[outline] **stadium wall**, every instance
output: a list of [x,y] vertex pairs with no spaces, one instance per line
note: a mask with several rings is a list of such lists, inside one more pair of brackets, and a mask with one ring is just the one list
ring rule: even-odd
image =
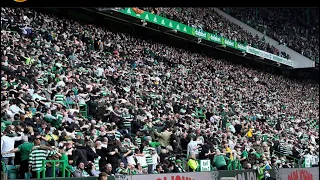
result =
[[[111,176],[108,177],[108,180],[214,180],[229,179],[233,178],[237,180],[256,180],[260,179],[258,171],[254,170],[239,170],[229,171],[228,170],[224,171],[198,172],[178,173],[151,174],[145,175]],[[273,169],[269,170],[270,176],[278,180],[314,180],[319,179],[319,167],[315,167],[311,168],[290,168],[273,170]],[[46,180],[56,179],[57,180],[96,180],[98,177],[91,177],[77,178],[73,177],[71,178],[46,178]]]

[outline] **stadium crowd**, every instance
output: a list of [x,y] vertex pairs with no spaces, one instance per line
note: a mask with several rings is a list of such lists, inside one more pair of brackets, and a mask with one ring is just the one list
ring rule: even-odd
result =
[[254,36],[239,26],[231,22],[215,12],[213,8],[194,8],[186,7],[168,8],[164,8],[161,7],[157,8],[144,8],[145,10],[159,15],[178,22],[191,26],[195,28],[203,30],[207,32],[217,34],[221,36],[253,47],[285,58],[290,59],[290,57],[287,53],[280,51],[276,48],[268,43],[264,42],[264,38],[259,38],[258,36]]
[[[20,165],[20,177],[23,178],[26,172],[31,172],[33,178],[42,167],[42,160],[48,159],[55,160],[60,159],[67,163],[57,164],[56,172],[67,167],[75,177],[97,176],[102,172],[109,175],[116,174],[140,174],[197,171],[199,159],[210,159],[214,168],[220,170],[227,169],[228,163],[236,161],[241,162],[237,169],[278,168],[289,168],[295,165],[294,159],[304,158],[310,160],[310,166],[317,166],[319,161],[319,111],[319,84],[307,80],[303,81],[294,80],[245,67],[166,45],[148,39],[144,39],[67,19],[63,19],[24,8],[1,8],[1,159],[7,165]],[[52,177],[52,163],[47,163],[46,177]],[[181,163],[188,161],[187,168]],[[219,18],[218,22],[227,23]]]
[[242,21],[270,37],[291,48],[297,52],[309,58],[314,61],[319,62],[319,8],[310,8],[309,13],[309,21],[306,8],[289,8],[285,9],[281,8],[223,8],[223,10],[229,13],[229,14]]

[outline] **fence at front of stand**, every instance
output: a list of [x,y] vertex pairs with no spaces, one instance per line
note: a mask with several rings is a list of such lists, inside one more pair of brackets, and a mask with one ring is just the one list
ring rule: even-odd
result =
[[[119,176],[111,177],[109,176],[108,180],[183,180],[181,179],[188,180],[209,180],[234,179],[241,180],[239,179],[246,180],[256,180],[261,179],[261,177],[257,170],[221,170],[223,171],[199,172],[175,173],[154,174],[140,175]],[[314,167],[312,168],[289,168],[273,170],[273,169],[269,170],[270,176],[278,180],[288,180],[292,179],[299,180],[314,180],[319,179],[319,167]]]
[[[42,164],[42,168],[38,171],[37,172],[37,178],[40,179],[46,178],[46,172],[47,168],[46,164],[48,163],[52,163],[52,178],[56,178],[56,168],[58,168],[62,167],[63,168],[58,170],[62,172],[61,173],[62,178],[63,177],[70,177],[71,175],[71,174],[70,170],[66,168],[67,164],[66,164],[67,162],[63,160],[43,160]],[[59,164],[58,167],[55,165]],[[41,176],[42,174],[42,178]],[[66,175],[67,173],[67,176]]]
[[[255,170],[224,170],[222,171],[200,172],[174,173],[153,174],[141,175],[132,175],[124,176],[126,175],[113,176],[109,176],[107,180],[166,180],[164,179],[171,180],[214,180],[229,179],[256,180],[261,179],[259,175],[261,175]],[[319,179],[319,167],[313,167],[311,168],[289,168],[281,169],[273,170],[275,169],[268,170],[271,176],[272,177],[278,180],[288,180],[292,179],[299,180],[314,180]],[[47,180],[97,180],[97,177],[64,177],[66,178],[61,177],[40,178]],[[5,179],[8,177],[2,176],[1,179]]]

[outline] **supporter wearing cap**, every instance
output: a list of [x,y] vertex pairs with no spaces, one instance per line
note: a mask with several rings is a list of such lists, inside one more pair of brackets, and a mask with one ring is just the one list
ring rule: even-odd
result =
[[175,162],[174,169],[171,171],[174,172],[179,173],[177,172],[181,173],[186,172],[183,168],[182,165],[182,161],[179,159],[178,158]]

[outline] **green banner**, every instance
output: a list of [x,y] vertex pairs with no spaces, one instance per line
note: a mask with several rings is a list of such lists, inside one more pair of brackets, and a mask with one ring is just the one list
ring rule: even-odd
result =
[[224,38],[216,34],[212,34],[199,29],[196,29],[190,26],[185,25],[163,17],[156,15],[150,13],[145,11],[141,14],[137,14],[132,8],[126,8],[118,11],[120,12],[137,18],[147,21],[145,22],[150,22],[159,25],[163,26],[170,29],[175,30],[203,39],[223,45],[242,51],[246,51],[246,45],[241,44],[235,41]]
[[244,45],[235,41],[235,48],[241,51],[247,51],[247,47]]
[[224,38],[215,34],[210,34],[209,36],[209,40],[214,42],[220,44],[224,45]]
[[171,29],[175,29],[176,30],[190,35],[194,35],[194,31],[192,27],[176,22],[166,18],[160,17],[162,16],[155,15],[145,11],[143,13],[139,14],[135,13],[132,9],[133,8],[126,8],[122,10],[119,10],[119,12],[141,19],[145,20],[145,21],[160,25]]
[[227,39],[225,39],[225,45],[232,48],[235,48],[235,41]]

